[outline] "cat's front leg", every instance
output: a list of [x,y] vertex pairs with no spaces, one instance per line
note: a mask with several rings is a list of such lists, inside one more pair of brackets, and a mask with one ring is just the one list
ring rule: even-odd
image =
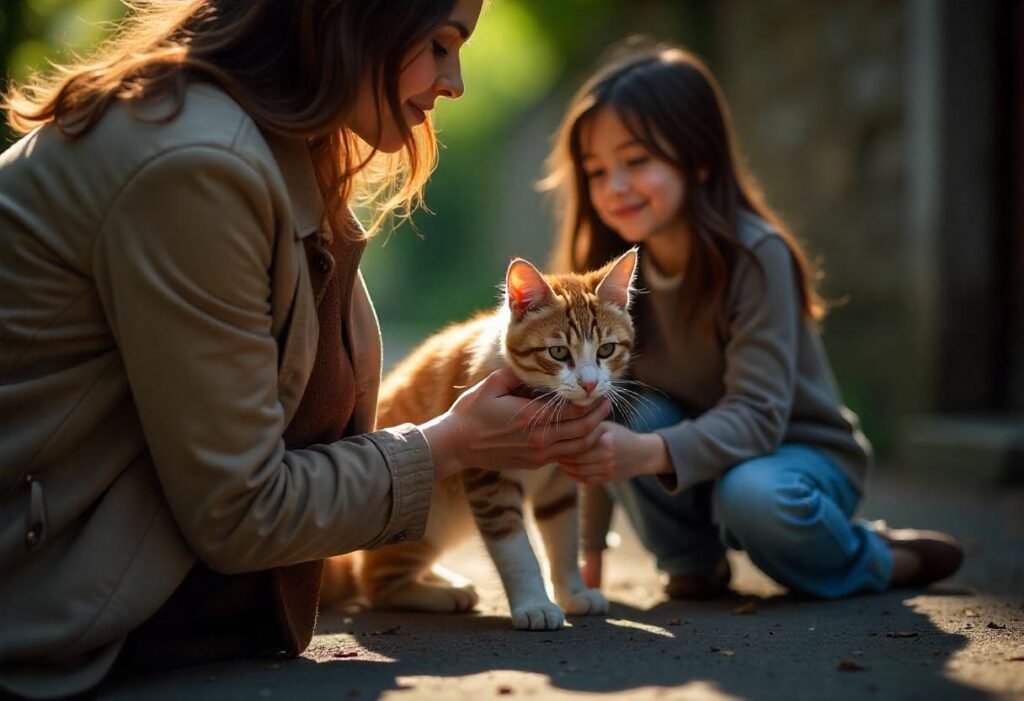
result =
[[554,467],[553,472],[550,480],[534,497],[534,517],[544,542],[550,565],[551,575],[556,600],[569,615],[603,615],[609,611],[609,603],[600,589],[587,588],[580,573],[578,559],[578,487]]
[[464,473],[464,483],[471,508],[489,553],[498,570],[507,595],[514,628],[522,630],[553,630],[563,626],[565,619],[562,609],[548,598],[538,561],[528,538],[523,517],[523,488],[520,483],[496,472],[480,470],[469,470]]

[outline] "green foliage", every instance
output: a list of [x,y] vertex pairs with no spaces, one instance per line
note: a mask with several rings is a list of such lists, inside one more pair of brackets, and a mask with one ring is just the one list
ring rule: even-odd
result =
[[[12,43],[6,64],[9,78],[18,81],[23,81],[34,73],[47,70],[51,64],[64,62],[79,54],[86,53],[110,33],[111,22],[124,15],[125,7],[119,0],[30,0],[21,4],[21,17],[23,36]],[[13,6],[8,12],[15,12]]]
[[[123,16],[126,8],[119,0],[7,0],[0,8],[0,65],[4,66],[4,89],[9,81],[22,82],[34,74],[48,71],[52,65],[72,60],[77,55],[86,54],[108,35],[112,26],[111,22]],[[0,148],[12,139],[5,125],[0,125]]]

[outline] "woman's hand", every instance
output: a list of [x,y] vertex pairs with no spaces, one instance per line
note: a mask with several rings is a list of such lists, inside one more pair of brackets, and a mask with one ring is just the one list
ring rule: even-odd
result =
[[544,403],[515,396],[511,393],[522,383],[511,369],[503,369],[493,373],[460,396],[446,413],[420,427],[431,449],[438,478],[442,479],[466,468],[501,469],[532,469],[573,456],[588,454],[602,433],[601,422],[610,412],[610,406],[606,400],[585,408],[569,405],[554,412],[559,421],[549,423]]
[[611,481],[622,481],[644,474],[672,473],[673,469],[665,443],[659,435],[652,433],[635,433],[617,423],[605,422],[600,425],[605,430],[593,447],[579,454],[559,460],[559,465],[567,475],[583,484],[598,484]]

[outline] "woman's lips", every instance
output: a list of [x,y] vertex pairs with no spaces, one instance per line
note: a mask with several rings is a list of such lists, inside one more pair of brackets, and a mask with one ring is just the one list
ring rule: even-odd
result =
[[418,125],[426,120],[426,112],[421,108],[413,103],[409,102],[408,104],[411,114],[412,112],[414,125]]

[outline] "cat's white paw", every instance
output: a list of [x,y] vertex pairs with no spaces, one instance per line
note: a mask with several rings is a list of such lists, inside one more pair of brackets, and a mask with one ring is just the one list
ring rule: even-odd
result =
[[609,602],[603,594],[600,589],[585,589],[580,591],[560,597],[558,601],[568,615],[605,615],[609,609]]
[[548,601],[537,604],[530,604],[518,607],[512,611],[512,620],[514,628],[518,630],[554,630],[563,627],[565,620],[565,615],[559,606]]

